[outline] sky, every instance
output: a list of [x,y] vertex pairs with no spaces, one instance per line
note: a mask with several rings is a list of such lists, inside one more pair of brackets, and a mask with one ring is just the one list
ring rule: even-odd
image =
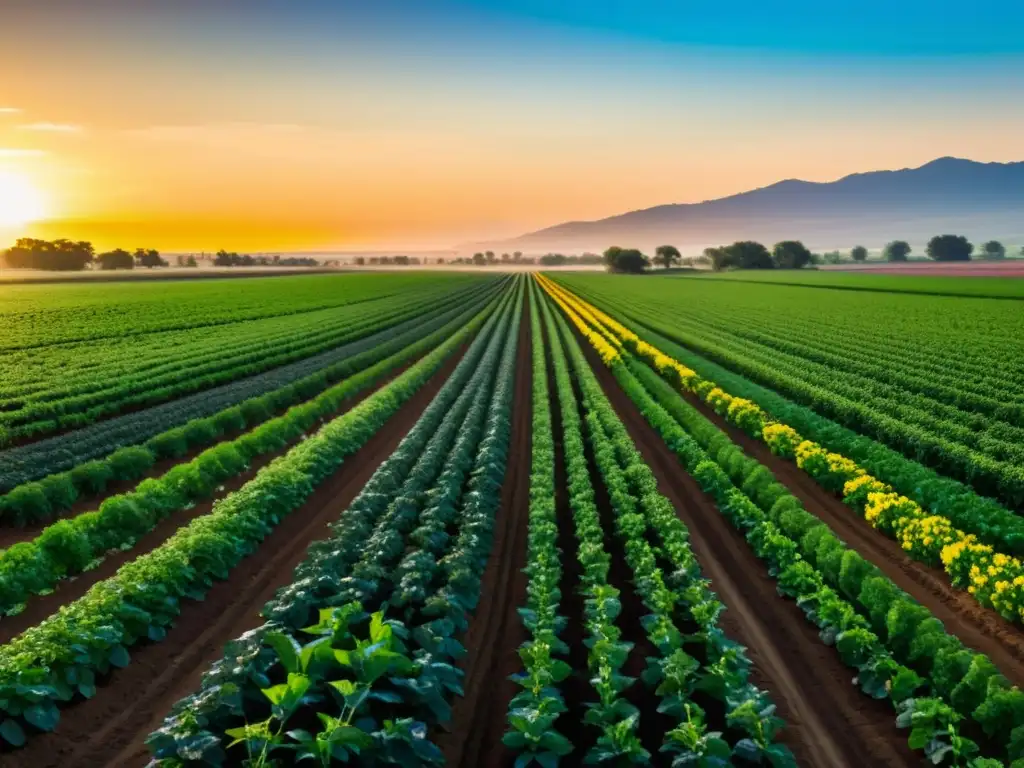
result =
[[508,237],[570,220],[594,219],[664,203],[701,201],[792,178],[825,181],[868,170],[917,166],[946,154],[985,161],[1024,160],[1024,6],[1009,1],[891,0],[733,0],[727,3],[690,0],[464,0],[295,1],[5,0],[0,5],[0,246],[20,235],[94,240],[98,247],[260,251],[447,248],[476,240]]

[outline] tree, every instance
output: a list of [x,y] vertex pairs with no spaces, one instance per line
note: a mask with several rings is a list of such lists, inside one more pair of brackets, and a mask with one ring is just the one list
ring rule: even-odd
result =
[[190,254],[186,259],[185,266],[189,268],[194,268],[198,267],[197,261],[195,256]]
[[27,238],[19,238],[15,245],[4,252],[4,261],[8,267],[17,268],[63,271],[73,271],[82,270],[93,261],[95,252],[92,244],[86,241],[71,241],[64,239],[49,241]]
[[969,261],[974,247],[963,235],[936,235],[929,241],[926,251],[928,256],[936,261]]
[[867,249],[863,246],[857,245],[851,251],[851,256],[855,262],[862,262],[866,261],[868,254]]
[[133,269],[135,265],[135,261],[130,253],[123,249],[118,249],[100,254],[95,258],[101,270]]
[[994,259],[1000,259],[1005,258],[1006,254],[1005,246],[998,241],[992,240],[985,243],[982,248],[985,258]]
[[675,246],[669,245],[657,246],[654,260],[656,264],[661,264],[665,269],[669,269],[673,263],[678,263],[681,259],[681,253]]
[[487,262],[484,253],[478,252],[473,255],[473,263],[476,265],[483,265]]
[[501,254],[501,262],[506,263],[510,261],[511,257],[509,253],[506,252]]
[[496,258],[493,251],[489,250],[485,252],[485,257],[488,264],[494,263]]
[[725,269],[729,266],[729,255],[724,247],[709,247],[704,250],[703,257],[711,264],[713,271],[721,271]]
[[643,273],[650,264],[649,258],[637,249],[622,249],[618,254],[615,261],[614,272],[637,274]]
[[824,253],[822,259],[826,264],[837,265],[842,262],[842,254],[837,250]]
[[602,257],[605,266],[608,271],[616,271],[615,267],[618,256],[623,250],[620,246],[611,246],[603,252]]
[[134,255],[137,266],[151,268],[161,266],[167,266],[167,262],[162,259],[158,251],[154,249],[137,248]]
[[522,252],[516,250],[513,254],[513,258],[515,262],[519,262],[522,260],[523,256]]
[[911,252],[911,246],[905,241],[896,240],[891,242],[886,245],[883,251],[883,255],[888,262],[906,262],[908,256]]
[[727,261],[729,266],[741,269],[770,269],[774,267],[774,262],[771,254],[763,244],[755,241],[739,241],[725,247]]
[[811,262],[811,252],[799,241],[782,241],[774,245],[772,256],[775,267],[787,269],[799,269]]

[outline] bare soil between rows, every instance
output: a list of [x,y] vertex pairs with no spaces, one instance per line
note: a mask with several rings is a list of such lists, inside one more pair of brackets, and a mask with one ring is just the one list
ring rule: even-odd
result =
[[528,637],[518,614],[518,608],[526,603],[527,576],[523,572],[526,562],[531,462],[532,410],[532,348],[528,305],[524,300],[518,338],[508,463],[501,491],[501,502],[496,515],[493,547],[482,579],[481,599],[463,642],[468,654],[460,665],[465,674],[463,682],[464,696],[454,702],[450,726],[435,740],[446,758],[446,765],[467,768],[504,765],[505,749],[501,741],[505,728],[507,705],[518,691],[518,686],[508,678],[521,669],[517,648]]
[[695,555],[727,610],[720,623],[729,636],[745,645],[754,664],[753,680],[769,692],[787,724],[780,739],[792,749],[801,765],[859,768],[863,766],[903,766],[919,764],[919,759],[906,745],[906,734],[895,727],[895,711],[885,702],[870,699],[851,683],[853,675],[842,663],[834,649],[825,645],[795,603],[779,596],[776,585],[744,539],[719,512],[712,498],[703,492],[621,388],[613,376],[584,341],[582,347],[605,392],[657,480],[660,492],[671,501],[680,517],[690,530]]
[[293,570],[304,559],[308,545],[326,535],[326,526],[337,519],[383,461],[393,452],[451,373],[466,349],[465,345],[407,401],[365,445],[346,460],[333,477],[320,486],[303,506],[291,514],[263,541],[255,553],[241,562],[226,581],[215,584],[203,601],[184,601],[179,618],[161,642],[143,644],[131,649],[131,662],[125,669],[114,671],[100,686],[95,697],[68,705],[55,732],[35,736],[25,748],[2,756],[2,765],[48,768],[122,767],[143,765],[149,760],[144,738],[158,726],[173,703],[197,688],[208,665],[221,657],[225,643],[260,623],[260,610],[279,588],[291,581]]

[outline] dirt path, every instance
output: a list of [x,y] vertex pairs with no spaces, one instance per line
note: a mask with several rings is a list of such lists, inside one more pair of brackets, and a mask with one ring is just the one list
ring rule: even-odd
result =
[[[163,544],[178,530],[196,518],[210,513],[216,501],[239,489],[256,475],[260,469],[290,450],[300,440],[294,440],[281,450],[256,458],[246,471],[223,483],[213,496],[190,507],[172,512],[127,550],[112,550],[97,567],[74,578],[60,581],[53,592],[46,595],[30,597],[25,610],[14,616],[0,618],[0,643],[9,642],[12,638],[49,617],[61,607],[80,598],[95,584],[114,575],[122,565],[152,551]],[[372,387],[346,400],[343,406],[344,410],[350,410],[413,365],[414,361],[405,365]],[[176,460],[166,460],[165,472],[176,464],[190,461],[189,456]],[[80,512],[96,510],[98,504],[90,504]],[[339,408],[332,418],[337,418],[343,411]],[[133,489],[141,480],[129,485]],[[148,476],[157,476],[155,471]]]
[[764,465],[815,515],[830,527],[840,539],[875,565],[898,586],[931,611],[944,625],[948,632],[958,637],[968,647],[987,655],[1001,672],[1017,685],[1024,685],[1024,632],[991,610],[983,608],[968,594],[953,588],[944,572],[926,565],[908,556],[896,542],[873,528],[862,518],[790,461],[772,454],[767,445],[728,423],[708,406],[690,394],[685,399],[722,430],[749,455]]
[[481,599],[464,640],[468,653],[461,666],[465,672],[464,695],[454,703],[450,732],[441,734],[436,742],[445,754],[447,765],[468,768],[486,765],[499,765],[504,748],[501,742],[508,704],[519,688],[507,678],[521,669],[517,648],[528,638],[518,615],[518,608],[525,604],[527,577],[522,571],[526,564],[531,460],[532,396],[531,382],[532,350],[528,303],[524,302],[518,337],[511,435],[507,467],[501,493],[501,503],[497,513],[494,544],[482,581]]
[[795,603],[778,596],[776,584],[739,534],[718,511],[712,499],[704,494],[622,390],[606,367],[586,348],[588,359],[604,390],[657,479],[660,491],[669,498],[691,532],[694,551],[712,586],[727,607],[721,624],[729,635],[746,646],[755,665],[755,681],[769,691],[787,725],[782,737],[803,765],[844,767],[917,765],[920,761],[906,746],[906,736],[895,727],[895,714],[887,703],[868,698],[850,683],[853,675],[840,660],[834,649],[825,645]]
[[163,641],[133,648],[131,665],[115,672],[101,686],[93,699],[67,707],[55,733],[37,735],[25,749],[2,756],[3,765],[43,768],[125,767],[145,765],[149,757],[143,740],[160,722],[172,704],[198,687],[202,674],[214,660],[220,658],[226,642],[259,624],[259,611],[277,589],[291,580],[294,569],[304,557],[309,544],[323,537],[326,525],[335,519],[355,497],[382,461],[391,454],[446,380],[465,350],[464,345],[388,422],[297,510],[284,520],[256,550],[233,570],[229,579],[214,585],[202,602],[184,601],[181,615]]

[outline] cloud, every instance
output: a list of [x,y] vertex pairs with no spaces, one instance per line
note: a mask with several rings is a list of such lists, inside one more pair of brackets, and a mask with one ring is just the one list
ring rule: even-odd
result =
[[5,114],[18,114],[22,111],[18,108],[12,107],[0,107],[0,115]]
[[44,150],[20,148],[4,148],[0,147],[0,158],[32,157],[41,156],[47,154]]
[[70,124],[63,124],[47,122],[40,122],[18,126],[23,130],[39,132],[60,133],[77,133],[83,130],[81,126]]

